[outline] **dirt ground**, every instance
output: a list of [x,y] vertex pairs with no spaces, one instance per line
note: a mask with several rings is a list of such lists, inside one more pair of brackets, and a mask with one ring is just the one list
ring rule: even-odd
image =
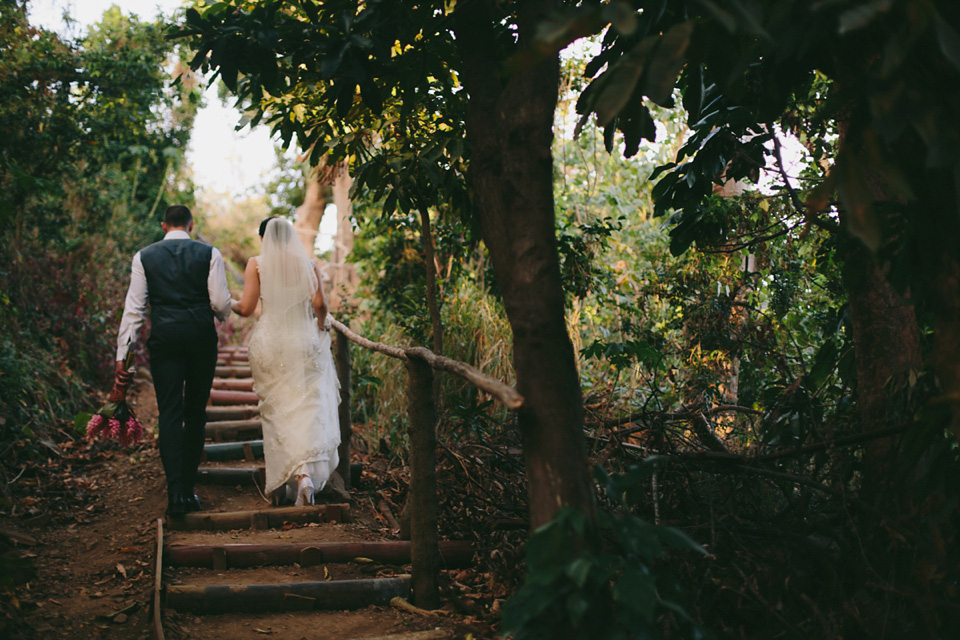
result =
[[[151,637],[151,613],[158,524],[166,505],[163,474],[151,430],[144,443],[127,450],[112,442],[89,443],[65,433],[62,441],[50,444],[51,454],[44,467],[19,478],[21,499],[12,508],[15,518],[0,518],[0,531],[31,562],[13,600],[17,614],[0,634],[3,638],[99,638],[138,639]],[[384,606],[348,612],[298,612],[268,615],[232,614],[202,616],[164,610],[164,633],[171,639],[302,638],[363,638],[442,627],[454,638],[493,638],[498,602],[481,594],[483,577],[470,570],[452,570],[440,576],[446,597],[445,615],[424,616]],[[369,473],[365,469],[354,510],[355,522],[347,525],[314,525],[262,532],[207,532],[206,536],[220,536],[237,541],[296,540],[317,534],[317,540],[396,538],[396,534],[360,493]],[[315,578],[317,567],[307,571],[296,566],[245,570],[228,578],[251,582],[285,579],[293,581]],[[144,426],[155,425],[156,408],[152,387],[143,384],[131,392],[131,403]],[[235,491],[240,488],[200,486],[197,491],[206,505],[222,499],[214,494]],[[166,569],[164,583],[188,580],[196,570]],[[409,572],[409,567],[364,567],[367,576]],[[168,541],[195,541],[197,534],[164,531]],[[332,578],[350,570],[332,566],[319,569]]]

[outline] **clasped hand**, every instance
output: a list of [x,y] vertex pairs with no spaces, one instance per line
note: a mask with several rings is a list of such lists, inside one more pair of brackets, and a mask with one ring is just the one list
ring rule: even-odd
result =
[[108,395],[108,401],[113,402],[118,402],[125,399],[127,388],[131,385],[133,373],[125,368],[123,361],[117,361],[115,368],[115,381],[113,387]]

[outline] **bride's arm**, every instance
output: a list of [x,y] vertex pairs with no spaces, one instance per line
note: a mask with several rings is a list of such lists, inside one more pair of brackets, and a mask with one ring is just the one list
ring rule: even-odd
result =
[[255,310],[259,301],[260,293],[260,284],[259,273],[257,267],[257,257],[249,258],[245,271],[244,278],[244,288],[240,301],[234,300],[232,304],[232,308],[234,312],[242,316],[250,316]]
[[319,267],[315,262],[314,267],[317,278],[318,285],[313,297],[312,303],[318,322],[318,326],[322,331],[327,329],[326,324],[328,308],[323,290],[323,283]]

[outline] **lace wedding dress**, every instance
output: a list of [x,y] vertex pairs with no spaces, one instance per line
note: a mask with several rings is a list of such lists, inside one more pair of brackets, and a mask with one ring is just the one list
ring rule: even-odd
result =
[[321,489],[337,466],[340,437],[338,414],[339,384],[332,356],[330,333],[319,329],[312,305],[312,295],[318,285],[315,272],[289,222],[270,223],[264,236],[262,255],[258,257],[258,269],[261,281],[262,314],[251,334],[248,344],[255,391],[259,397],[266,471],[265,493],[269,495],[286,485],[296,491],[298,475],[309,475],[316,492]]

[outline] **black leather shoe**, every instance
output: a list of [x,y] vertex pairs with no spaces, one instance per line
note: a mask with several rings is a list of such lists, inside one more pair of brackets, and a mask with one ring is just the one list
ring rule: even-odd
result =
[[175,494],[168,498],[167,516],[172,517],[181,517],[187,513],[187,504],[181,495]]
[[190,513],[202,510],[201,504],[197,495],[192,493],[183,494],[183,503],[185,507],[186,513]]

